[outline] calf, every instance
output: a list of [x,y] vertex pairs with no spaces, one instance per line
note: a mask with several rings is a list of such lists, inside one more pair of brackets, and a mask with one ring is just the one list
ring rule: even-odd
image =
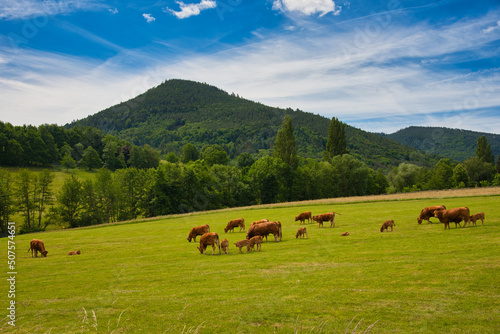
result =
[[196,248],[198,248],[201,254],[206,254],[206,248],[210,245],[211,245],[213,250],[212,255],[214,255],[216,244],[219,249],[219,254],[221,254],[219,239],[219,237],[217,233],[213,232],[209,233],[206,233],[201,236],[200,241],[200,246]]
[[221,247],[225,254],[228,254],[228,250],[229,244],[227,239],[223,239],[221,243]]
[[330,227],[335,227],[335,215],[337,214],[341,215],[339,213],[331,212],[332,213],[327,213],[314,216],[313,216],[312,220],[318,222],[318,227],[323,227],[323,222],[326,221],[330,221],[331,224]]
[[475,214],[469,217],[471,222],[475,225],[476,225],[476,221],[480,219],[482,223],[483,226],[484,224],[485,215],[484,212],[480,212]]
[[249,245],[250,241],[249,239],[246,239],[239,241],[233,244],[238,248],[239,248],[240,253],[242,253],[241,248]]
[[447,210],[436,210],[434,213],[435,217],[439,219],[444,225],[444,229],[450,228],[449,224],[452,222],[461,227],[460,223],[463,219],[465,223],[464,228],[468,221],[470,225],[470,210],[466,207],[461,207],[459,208],[455,208]]
[[236,227],[240,227],[240,233],[242,230],[245,231],[245,226],[244,219],[242,218],[239,219],[236,219],[229,221],[226,227],[227,228],[224,228],[225,233],[227,233],[227,231],[231,231],[234,232],[234,228]]
[[418,218],[417,219],[418,224],[421,224],[423,220],[427,220],[429,224],[430,222],[431,224],[430,217],[435,217],[434,212],[437,210],[444,210],[447,208],[443,205],[438,205],[440,206],[434,206],[426,207],[422,209],[420,214]]
[[261,236],[255,236],[248,240],[249,241],[247,247],[247,252],[254,249],[254,246],[257,245],[257,251],[260,251],[261,249],[261,245],[263,241]]
[[193,238],[196,243],[196,238],[198,235],[202,235],[206,233],[209,233],[210,231],[209,225],[205,224],[207,225],[205,225],[194,227],[190,230],[190,231],[187,239],[190,243]]
[[389,227],[391,228],[391,233],[393,230],[393,226],[395,226],[395,224],[393,220],[389,220],[385,221],[382,225],[380,229],[380,232],[384,232],[384,228],[387,232]]
[[72,251],[67,254],[69,255],[80,255],[81,253],[81,251],[79,250],[75,251]]
[[35,256],[36,258],[39,251],[43,257],[46,257],[48,252],[45,248],[44,245],[43,241],[42,241],[38,239],[33,239],[30,243],[30,248],[28,249],[28,253],[31,249],[32,255],[33,258],[33,251]]
[[306,212],[301,213],[297,216],[295,217],[295,221],[300,221],[301,225],[302,223],[306,224],[305,223],[306,218],[308,222],[309,223],[311,219],[311,213],[310,211],[306,211]]
[[349,236],[349,232],[344,232],[346,233],[342,233],[341,236]]
[[301,227],[303,228],[299,228],[295,236],[296,236],[296,238],[302,237],[303,239],[304,237],[304,235],[308,237],[307,231],[305,227]]

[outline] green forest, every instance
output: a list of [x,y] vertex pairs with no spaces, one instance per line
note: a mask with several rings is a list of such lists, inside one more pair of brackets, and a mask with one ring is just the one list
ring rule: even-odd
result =
[[[353,128],[335,118],[329,119],[295,110],[275,109],[242,99],[207,85],[177,80],[165,83],[130,101],[106,110],[70,125],[15,126],[0,122],[0,167],[0,211],[0,230],[5,235],[7,223],[13,216],[22,218],[21,233],[44,230],[50,225],[62,227],[76,227],[173,214],[233,207],[327,198],[439,189],[500,185],[500,154],[496,162],[489,140],[483,135],[475,139],[473,154],[462,160],[439,156],[403,146],[392,140]],[[66,176],[58,186],[54,182],[55,171],[63,171]],[[90,177],[79,177],[75,170],[85,171]]]

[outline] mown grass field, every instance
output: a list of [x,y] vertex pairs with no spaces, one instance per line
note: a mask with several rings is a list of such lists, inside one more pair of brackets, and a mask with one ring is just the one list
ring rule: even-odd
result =
[[[367,331],[376,333],[500,333],[500,196],[465,197],[346,203],[311,203],[221,211],[172,217],[148,221],[17,236],[16,327],[11,329],[4,317],[0,325],[1,332],[30,333],[278,333],[357,333]],[[224,233],[223,229],[229,220],[244,217],[248,227],[251,221],[263,218],[282,221],[283,227],[283,242],[264,242],[261,252],[239,254],[233,243],[246,237],[244,232]],[[423,206],[443,204],[449,207],[468,206],[472,213],[484,211],[486,216],[485,226],[446,229],[439,223],[417,225],[416,218]],[[193,242],[189,243],[186,238],[191,227],[207,223],[230,243],[230,255],[201,255]],[[300,224],[293,221],[294,216],[307,209],[315,214],[333,211],[341,213],[336,219],[337,228],[320,228],[315,224],[307,225],[310,239],[295,239],[294,235]],[[32,238],[42,238],[49,252],[47,258],[33,258],[26,252]],[[395,219],[395,232],[380,233],[379,227],[386,219]],[[3,280],[1,301],[6,314],[8,285]],[[68,251],[82,250],[80,256],[67,256]],[[7,241],[1,240],[2,253],[6,255]],[[347,230],[351,236],[340,237]],[[4,274],[9,270],[4,260]]]

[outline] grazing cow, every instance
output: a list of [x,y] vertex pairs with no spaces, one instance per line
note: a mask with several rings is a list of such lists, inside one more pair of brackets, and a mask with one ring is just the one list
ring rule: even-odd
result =
[[233,244],[238,248],[239,248],[240,253],[242,253],[241,248],[249,245],[250,241],[249,239],[246,239],[239,241]]
[[470,225],[470,210],[466,207],[458,207],[460,208],[455,208],[447,210],[436,210],[434,213],[435,217],[439,219],[444,225],[444,229],[450,228],[449,224],[453,221],[457,227],[457,223],[461,227],[460,223],[463,219],[465,223],[464,228],[468,221]]
[[242,230],[245,231],[245,225],[243,217],[238,219],[236,219],[229,221],[226,227],[227,228],[224,228],[225,233],[227,233],[227,231],[231,231],[234,232],[234,228],[236,227],[240,227],[240,233]]
[[270,221],[267,219],[260,219],[262,220],[255,221],[251,223],[251,227],[253,225],[256,225],[268,222]]
[[306,211],[306,212],[301,213],[297,216],[295,217],[295,221],[300,221],[301,225],[302,223],[306,224],[305,223],[306,218],[309,224],[312,217],[311,218],[311,213],[310,211]]
[[257,245],[257,251],[261,251],[261,245],[263,241],[261,236],[255,236],[250,239],[249,240],[247,247],[247,252],[254,249],[254,246]]
[[221,247],[225,254],[228,254],[228,251],[229,243],[227,239],[223,239],[221,243]]
[[335,216],[336,214],[340,215],[340,213],[330,212],[332,213],[328,213],[317,215],[312,217],[313,221],[315,221],[319,223],[318,227],[323,227],[323,222],[326,221],[330,221],[331,224],[330,227],[335,227]]
[[344,232],[346,233],[342,233],[341,236],[349,236],[349,232]]
[[206,233],[201,236],[200,241],[200,245],[201,246],[197,247],[200,251],[201,254],[206,254],[206,248],[210,245],[212,246],[213,250],[212,256],[213,255],[214,255],[216,244],[219,249],[219,254],[221,254],[219,239],[218,233],[214,232],[210,232],[212,233]]
[[75,251],[72,251],[67,254],[69,255],[77,255],[81,254],[81,251],[79,250]]
[[273,234],[276,242],[281,241],[282,235],[282,228],[281,224],[278,220],[277,222],[267,222],[251,226],[248,231],[246,238],[249,239],[257,235],[264,237],[265,236],[267,242],[267,235]]
[[384,228],[388,233],[388,229],[390,226],[391,230],[392,233],[393,229],[393,226],[395,226],[394,220],[386,220],[382,225],[380,229],[380,232],[384,232]]
[[485,215],[484,212],[480,212],[470,216],[470,220],[473,224],[477,226],[476,223],[476,221],[480,219],[482,223],[483,226],[484,224]]
[[43,257],[46,257],[48,252],[45,248],[44,245],[43,241],[42,241],[38,239],[33,239],[30,243],[30,248],[28,249],[28,253],[31,249],[32,255],[33,258],[33,252],[36,258],[39,251]]
[[198,235],[202,235],[210,232],[210,228],[208,224],[204,225],[195,227],[193,227],[190,231],[187,239],[190,243],[193,238],[196,243],[196,238]]
[[296,236],[296,239],[300,237],[304,238],[304,234],[308,238],[307,230],[306,227],[301,227],[303,228],[299,228],[295,236]]
[[440,206],[434,206],[426,207],[422,209],[420,214],[418,218],[417,219],[418,224],[421,224],[423,220],[427,220],[429,224],[430,223],[431,223],[430,219],[431,217],[435,217],[434,212],[437,210],[444,210],[447,208],[443,205],[438,205]]

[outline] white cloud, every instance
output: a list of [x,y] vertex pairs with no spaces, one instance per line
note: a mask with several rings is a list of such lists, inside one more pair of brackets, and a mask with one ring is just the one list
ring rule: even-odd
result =
[[496,30],[500,29],[500,21],[498,21],[497,20],[496,25],[493,25],[487,28],[482,30],[485,33],[490,33]]
[[112,14],[116,14],[118,13],[118,9],[116,8],[109,8],[108,11]]
[[183,19],[198,15],[200,14],[202,10],[212,9],[216,7],[216,1],[212,0],[203,0],[197,4],[186,4],[181,1],[176,1],[180,8],[180,11],[176,11],[171,9],[167,7],[166,10],[180,19]]
[[48,16],[71,13],[80,11],[97,10],[109,7],[98,0],[47,0],[43,1],[31,0],[2,0],[0,3],[0,20],[5,19],[3,20],[25,19],[33,17]]
[[156,19],[152,16],[150,15],[152,14],[144,13],[141,15],[146,19],[147,23],[150,23],[155,21]]
[[330,13],[337,15],[340,13],[341,9],[340,7],[336,7],[335,2],[331,0],[274,0],[273,5],[273,10],[278,10],[284,12],[297,12],[301,13],[305,15],[311,15],[319,13],[320,17]]

